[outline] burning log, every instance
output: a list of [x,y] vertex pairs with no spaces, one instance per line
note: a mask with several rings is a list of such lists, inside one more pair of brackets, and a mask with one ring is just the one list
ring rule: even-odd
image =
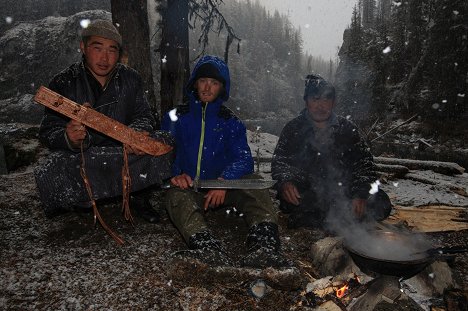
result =
[[[357,274],[352,274],[346,281],[340,280],[333,280],[333,277],[327,277],[320,279],[308,284],[305,294],[303,292],[304,300],[309,303],[305,304],[312,307],[320,306],[320,310],[333,310],[337,307],[341,310],[346,310],[346,306],[355,298],[363,294],[367,289],[367,284],[361,284]],[[324,306],[333,306],[333,309],[328,309]],[[333,304],[327,304],[327,302],[333,302]],[[339,276],[335,278],[343,278]],[[304,306],[304,302],[300,305]]]
[[429,161],[419,160],[403,159],[383,157],[374,157],[374,161],[379,164],[393,165],[397,165],[404,166],[412,170],[431,170],[435,172],[451,176],[454,175],[459,175],[464,173],[465,169],[456,163],[450,162]]

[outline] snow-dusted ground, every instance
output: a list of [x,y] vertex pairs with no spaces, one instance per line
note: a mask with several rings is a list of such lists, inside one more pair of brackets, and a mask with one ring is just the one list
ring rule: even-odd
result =
[[[99,226],[94,228],[92,214],[67,214],[51,220],[45,218],[42,212],[32,173],[32,166],[21,171],[0,177],[0,309],[5,310],[297,310],[300,294],[315,271],[311,263],[310,250],[313,243],[324,237],[324,233],[317,230],[287,230],[285,215],[280,213],[280,231],[285,255],[297,264],[304,284],[295,290],[269,285],[265,296],[261,299],[253,298],[249,293],[249,287],[259,273],[253,271],[246,273],[239,270],[224,271],[219,269],[200,273],[199,267],[193,266],[186,270],[176,269],[171,260],[171,253],[186,248],[181,238],[168,219],[162,207],[160,194],[155,194],[152,201],[163,217],[160,224],[148,224],[138,218],[134,228],[123,220],[118,202],[101,206],[101,213],[106,222],[120,234],[127,243],[119,247]],[[240,217],[224,215],[224,221],[216,225],[210,221],[216,233],[227,243],[229,251],[235,260],[245,253],[243,245],[246,229]],[[441,200],[454,200],[446,189],[423,187],[416,182],[408,184],[402,181],[389,181],[382,184],[395,194],[399,194],[396,203],[403,196],[408,203],[411,196],[415,196],[418,202],[427,203],[431,194]],[[262,133],[255,135],[249,131],[249,140],[254,156],[258,150],[262,158],[271,158],[278,137]],[[455,277],[462,288],[467,288],[467,255],[459,255],[453,265]],[[467,238],[464,232],[451,232],[432,236],[441,245],[466,244]],[[270,179],[269,163],[261,161],[260,173]],[[466,175],[448,181],[466,185]],[[461,206],[466,206],[466,198],[456,198]],[[392,305],[392,310],[408,310],[397,305]],[[291,277],[298,278],[297,274],[291,273]]]

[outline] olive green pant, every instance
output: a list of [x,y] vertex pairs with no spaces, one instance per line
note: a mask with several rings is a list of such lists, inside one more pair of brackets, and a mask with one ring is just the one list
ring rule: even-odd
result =
[[[171,220],[182,235],[187,244],[190,237],[196,233],[208,229],[205,219],[207,213],[203,210],[204,196],[207,192],[196,192],[192,190],[185,190],[178,188],[171,188],[166,194],[165,201],[166,209]],[[257,224],[264,222],[277,223],[277,214],[274,209],[269,193],[268,189],[263,190],[227,190],[223,206],[234,206],[238,211],[244,215],[244,218],[249,228]],[[256,175],[250,175],[245,178],[249,178]]]

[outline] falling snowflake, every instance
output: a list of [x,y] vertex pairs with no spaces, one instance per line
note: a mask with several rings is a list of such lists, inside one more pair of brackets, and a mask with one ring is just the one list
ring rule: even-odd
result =
[[91,21],[89,20],[91,19],[84,19],[80,21],[80,26],[83,28],[87,28],[89,25]]
[[432,106],[433,109],[439,109],[440,105],[438,103],[434,103]]
[[177,109],[175,109],[177,108],[173,109],[170,111],[169,112],[169,116],[171,120],[172,121],[174,122],[178,120],[177,114],[175,113],[177,113]]
[[393,182],[393,186],[396,187],[398,187],[399,183],[397,182]]
[[7,24],[11,24],[13,22],[13,18],[9,16],[8,15],[5,19],[5,20]]
[[305,26],[303,26],[307,29],[310,28],[310,24],[305,24]]
[[371,184],[371,189],[369,191],[370,194],[375,194],[377,193],[379,189],[380,182],[381,181],[377,180],[375,182]]
[[389,46],[385,48],[382,52],[385,54],[392,52],[391,51],[391,50],[390,46]]
[[167,63],[167,57],[165,54],[161,61],[163,64]]

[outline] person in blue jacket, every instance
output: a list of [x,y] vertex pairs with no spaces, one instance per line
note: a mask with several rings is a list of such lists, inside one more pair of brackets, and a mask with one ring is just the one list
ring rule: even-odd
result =
[[286,265],[286,261],[280,252],[280,241],[278,231],[277,219],[268,190],[236,190],[214,189],[196,192],[192,187],[195,180],[220,179],[260,178],[253,174],[254,163],[247,141],[245,125],[232,111],[222,104],[229,99],[230,83],[229,70],[225,62],[217,57],[208,55],[201,58],[195,66],[186,88],[190,103],[178,107],[165,115],[162,122],[162,129],[170,132],[175,139],[176,153],[173,168],[173,176],[170,180],[173,187],[166,194],[166,209],[171,220],[181,234],[190,249],[178,253],[210,264],[219,265],[229,265],[233,264],[220,240],[214,237],[205,220],[209,210],[223,206],[234,206],[242,213],[249,228],[246,244],[248,251],[240,264],[246,266],[263,268],[269,266],[277,267]]

